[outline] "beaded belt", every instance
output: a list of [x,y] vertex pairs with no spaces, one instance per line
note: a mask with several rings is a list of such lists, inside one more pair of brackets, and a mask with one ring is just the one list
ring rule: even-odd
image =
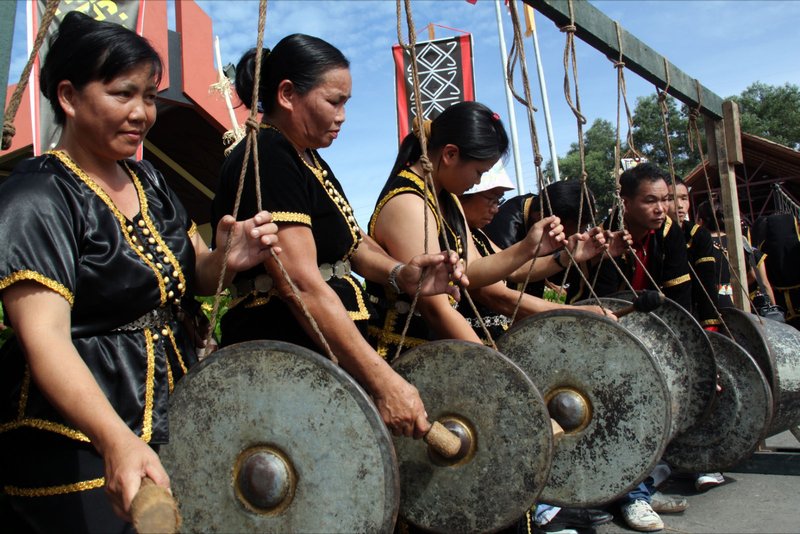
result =
[[150,311],[133,321],[111,330],[115,332],[126,332],[142,330],[146,328],[154,328],[159,327],[173,320],[174,316],[171,306],[164,308],[158,308]]
[[[274,280],[269,274],[261,274],[253,278],[235,281],[229,288],[230,294],[233,299],[247,296],[253,293],[268,293],[274,286]],[[343,278],[351,274],[351,265],[348,259],[343,261],[338,261],[333,264],[325,263],[319,265],[319,269],[323,280],[327,282],[332,278]]]
[[[508,317],[503,315],[497,315],[493,316],[483,317],[483,321],[486,327],[497,326],[502,326],[509,325],[510,321]],[[480,328],[480,323],[478,318],[464,318],[473,328]]]

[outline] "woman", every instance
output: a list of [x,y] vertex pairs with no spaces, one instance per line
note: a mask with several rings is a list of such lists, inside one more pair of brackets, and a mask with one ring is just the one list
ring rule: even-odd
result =
[[[187,331],[175,316],[183,298],[213,293],[223,260],[221,251],[209,252],[182,206],[150,163],[130,160],[156,118],[156,92],[162,69],[160,58],[146,40],[116,24],[98,22],[72,11],[63,20],[41,70],[41,88],[63,130],[55,150],[21,163],[0,189],[0,286],[4,308],[17,337],[6,343],[0,356],[3,396],[0,436],[3,448],[1,480],[20,529],[48,532],[64,531],[117,532],[133,530],[127,521],[131,501],[145,475],[166,488],[170,482],[154,450],[168,439],[167,408],[169,392],[197,359]],[[278,242],[268,212],[239,223],[228,217],[220,227],[218,240],[233,230],[235,245],[227,264],[229,271],[241,270],[263,261],[270,246]]]
[[[508,138],[498,115],[477,102],[463,102],[449,107],[431,122],[425,123],[429,159],[432,164],[433,187],[426,192],[419,132],[412,133],[404,139],[394,166],[373,213],[369,226],[370,235],[393,256],[402,260],[425,251],[425,242],[433,253],[450,247],[467,260],[467,274],[473,287],[486,286],[502,280],[533,258],[536,252],[543,255],[560,246],[564,238],[563,229],[557,217],[548,217],[536,224],[524,240],[490,257],[481,257],[468,235],[463,213],[456,197],[481,181],[482,177],[508,150]],[[471,326],[444,295],[421,297],[418,308],[421,317],[413,317],[403,346],[409,348],[436,338],[450,338],[481,342]],[[368,289],[381,308],[381,314],[371,322],[370,335],[379,353],[385,357],[394,357],[409,310],[410,295],[402,295],[368,283]],[[435,206],[437,198],[443,215],[440,219]]]
[[[581,309],[616,319],[612,312],[597,305],[569,306],[543,299],[526,293],[520,298],[520,292],[507,286],[504,280],[470,292],[479,306],[476,306],[491,334],[495,338],[503,334],[510,324],[510,319],[519,302],[517,316],[521,318],[541,312],[559,309]],[[470,232],[472,241],[481,257],[487,257],[502,251],[481,229],[489,223],[497,213],[505,191],[514,189],[506,174],[497,175],[486,173],[480,183],[459,197]],[[589,232],[571,235],[567,244],[577,262],[588,261],[605,249],[605,238],[600,228],[596,228]],[[460,307],[458,308],[481,338],[485,336],[471,308]],[[529,269],[529,263],[507,277],[511,282],[524,283]]]
[[[262,63],[259,102],[252,102],[255,50],[248,51],[237,65],[236,90],[244,105],[264,109],[258,144],[261,195],[265,206],[272,212],[282,247],[281,262],[298,289],[301,299],[342,366],[371,394],[384,421],[395,434],[420,437],[430,428],[418,391],[397,374],[367,343],[363,336],[370,313],[361,284],[351,276],[352,271],[375,283],[397,285],[408,291],[415,289],[424,267],[433,267],[437,275],[424,278],[424,291],[457,293],[457,288],[449,285],[449,271],[458,260],[453,254],[446,263],[444,255],[409,258],[407,264],[396,261],[360,230],[339,182],[316,150],[330,146],[345,120],[344,107],[351,94],[349,63],[339,50],[317,37],[295,34],[283,38],[271,52],[267,50]],[[222,322],[222,346],[251,339],[279,339],[321,351],[321,340],[295,302],[294,296],[274,260],[236,277],[232,290],[234,299]],[[225,162],[215,202],[212,223],[233,209],[245,147],[237,146]],[[250,164],[239,213],[246,217],[257,211],[253,172]]]

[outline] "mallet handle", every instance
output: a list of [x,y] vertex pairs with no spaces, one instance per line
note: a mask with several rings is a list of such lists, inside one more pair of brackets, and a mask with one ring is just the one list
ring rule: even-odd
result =
[[452,458],[457,455],[461,447],[461,439],[437,421],[432,423],[432,426],[422,439],[441,456],[448,458]]
[[139,490],[133,500],[131,506],[131,514],[135,530],[140,534],[174,534],[178,532],[181,522],[177,504],[171,493],[166,488],[156,485],[154,481],[148,477],[144,477]]

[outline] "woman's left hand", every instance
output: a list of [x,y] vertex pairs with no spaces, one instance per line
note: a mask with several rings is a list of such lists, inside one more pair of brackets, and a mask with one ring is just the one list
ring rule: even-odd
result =
[[413,257],[410,262],[404,265],[400,270],[397,276],[398,285],[404,292],[410,295],[415,295],[421,277],[423,277],[420,296],[430,296],[445,293],[460,301],[460,286],[467,287],[469,282],[463,268],[463,264],[456,253],[451,251],[449,257],[444,251],[436,254],[424,254]]
[[244,221],[237,221],[230,215],[224,216],[217,225],[216,242],[219,252],[224,254],[229,231],[233,233],[231,249],[227,261],[227,269],[232,272],[241,272],[264,262],[269,256],[270,248],[280,253],[280,248],[276,246],[278,242],[277,225],[272,222],[272,215],[267,211],[261,211],[251,218]]

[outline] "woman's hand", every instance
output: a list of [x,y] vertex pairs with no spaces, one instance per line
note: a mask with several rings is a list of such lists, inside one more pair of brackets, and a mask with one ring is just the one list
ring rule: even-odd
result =
[[397,374],[393,372],[382,384],[380,388],[372,393],[375,403],[384,422],[394,435],[399,436],[413,437],[418,439],[424,436],[430,428],[428,417],[417,389]]
[[106,492],[110,499],[115,513],[126,521],[131,521],[130,512],[131,504],[141,485],[142,479],[146,476],[153,480],[156,485],[169,489],[170,485],[169,478],[160,461],[158,456],[152,448],[131,432],[127,430],[127,435],[123,432],[120,437],[104,448],[103,453],[105,465]]
[[608,248],[602,227],[595,227],[588,231],[570,236],[567,241],[566,248],[570,250],[576,262],[580,263],[590,260],[599,255]]
[[241,272],[264,262],[269,256],[270,247],[279,254],[277,230],[277,225],[272,222],[272,215],[266,211],[261,211],[251,218],[244,221],[236,221],[231,215],[227,215],[222,218],[217,226],[216,237],[217,250],[224,255],[224,252],[229,232],[233,232],[231,249],[227,261],[227,270],[233,272]]
[[449,255],[444,252],[433,254],[424,254],[413,257],[408,264],[404,264],[400,269],[397,275],[398,286],[407,294],[415,296],[420,279],[422,277],[421,296],[430,296],[445,293],[460,301],[460,292],[459,287],[468,287],[468,278],[463,271],[463,264],[456,253],[451,251]]
[[557,216],[549,216],[535,223],[529,231],[525,239],[527,241],[531,254],[531,259],[535,255],[542,256],[549,255],[554,251],[564,245],[566,237],[564,233],[564,228]]

